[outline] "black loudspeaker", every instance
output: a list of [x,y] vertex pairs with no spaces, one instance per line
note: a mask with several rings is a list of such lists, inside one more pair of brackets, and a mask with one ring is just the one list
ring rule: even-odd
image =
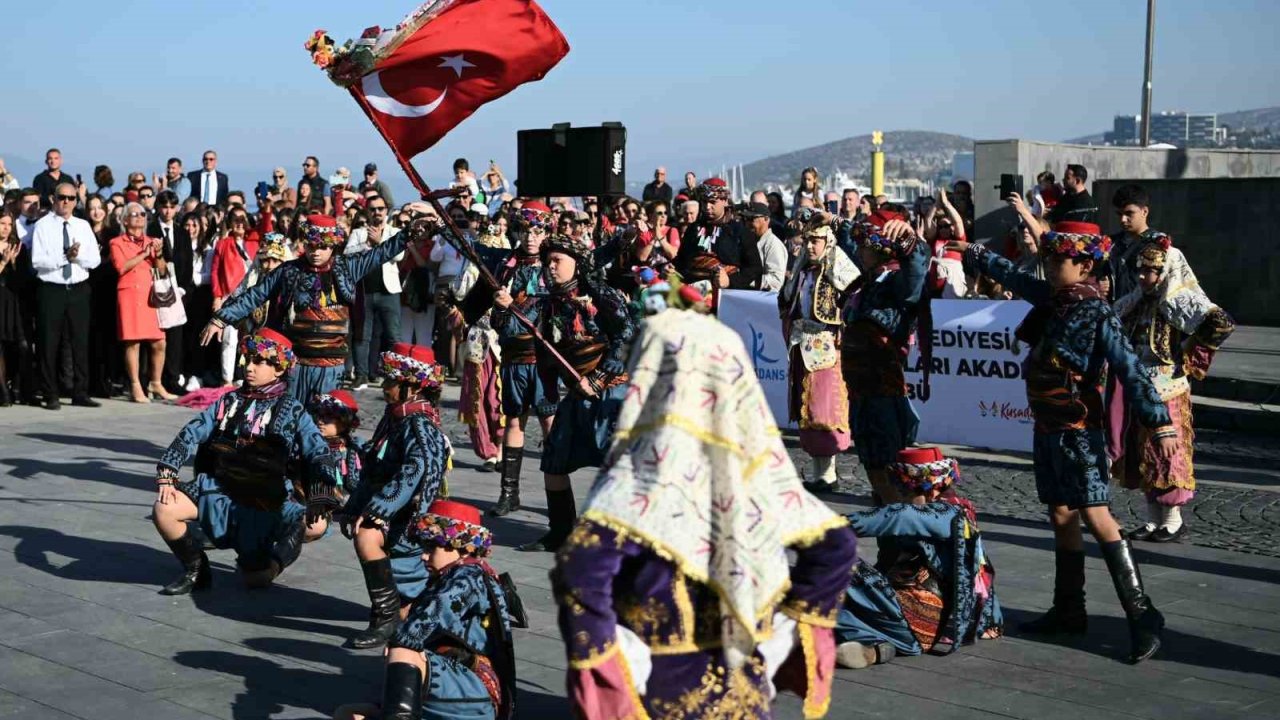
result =
[[516,185],[520,195],[527,197],[544,196],[625,195],[625,157],[626,129],[619,123],[606,123],[598,127],[571,128],[568,124],[559,124],[548,130],[522,130],[517,132],[518,160]]

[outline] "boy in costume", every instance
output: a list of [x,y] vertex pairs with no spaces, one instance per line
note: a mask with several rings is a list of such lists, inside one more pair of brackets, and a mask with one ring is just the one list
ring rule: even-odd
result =
[[[316,523],[334,508],[333,491],[338,481],[331,450],[301,403],[288,393],[284,377],[296,361],[289,340],[273,330],[264,329],[243,339],[241,350],[246,360],[245,381],[237,390],[225,394],[182,428],[157,464],[158,497],[153,509],[155,526],[183,567],[183,575],[160,591],[166,595],[180,595],[209,588],[212,578],[200,537],[189,532],[187,521],[197,521],[204,535],[219,549],[236,549],[238,565],[250,586],[265,586],[299,556],[305,523]],[[300,458],[305,467],[306,507],[291,498],[293,486],[287,467],[292,458]],[[187,483],[180,480],[180,468],[194,457],[195,478]]]
[[1161,236],[1138,249],[1135,255],[1136,287],[1115,303],[1115,311],[1124,327],[1125,335],[1149,373],[1156,390],[1167,409],[1176,433],[1177,449],[1171,458],[1162,457],[1150,431],[1126,417],[1122,393],[1111,394],[1111,428],[1113,443],[1112,476],[1129,489],[1141,489],[1147,499],[1148,523],[1128,534],[1131,539],[1164,543],[1179,539],[1185,532],[1180,509],[1194,497],[1192,400],[1189,379],[1204,379],[1216,352],[1235,329],[1234,321],[1203,292],[1183,253],[1172,246],[1168,236]]
[[1003,618],[994,589],[994,569],[984,549],[972,504],[956,495],[952,486],[959,480],[958,463],[943,457],[936,447],[903,449],[888,471],[904,502],[848,516],[857,537],[875,537],[880,544],[882,561],[873,567],[861,562],[855,571],[836,622],[837,660],[843,667],[860,668],[890,660],[895,654],[916,655],[926,652],[945,655],[976,638],[998,638],[1003,632]]
[[841,319],[840,312],[845,291],[861,274],[846,254],[835,247],[835,237],[829,225],[823,223],[802,232],[806,253],[800,265],[787,279],[778,297],[782,315],[784,335],[789,339],[789,406],[791,419],[799,423],[801,446],[812,459],[812,473],[805,487],[811,491],[835,490],[837,482],[834,456],[847,450],[850,444],[848,396],[841,371],[840,344]]
[[355,705],[340,707],[334,717],[339,720],[362,720],[376,716],[385,720],[451,720],[462,718],[505,720],[513,716],[516,685],[511,631],[505,594],[495,571],[486,560],[490,553],[491,533],[481,525],[480,510],[459,502],[437,499],[409,530],[410,538],[421,547],[422,559],[431,574],[425,588],[410,608],[406,621],[389,644],[381,706]]
[[340,481],[338,486],[343,500],[355,492],[359,484],[364,460],[364,448],[352,434],[360,425],[358,405],[353,395],[345,390],[335,390],[330,393],[318,395],[313,399],[308,409],[322,435],[334,453]]
[[381,646],[395,633],[402,605],[416,598],[426,583],[426,573],[420,559],[421,551],[408,535],[409,527],[441,493],[452,450],[441,428],[438,405],[445,372],[430,349],[400,342],[382,356],[383,393],[387,406],[367,448],[360,484],[342,509],[342,532],[353,540],[371,602],[370,627],[350,639],[346,646],[361,649]]
[[1123,328],[1092,277],[1096,263],[1108,258],[1112,242],[1093,223],[1061,221],[1041,237],[1041,252],[1045,254],[1045,281],[1017,271],[1012,263],[981,246],[958,241],[952,246],[964,253],[965,272],[991,276],[1034,306],[1014,334],[1031,348],[1024,367],[1028,398],[1035,422],[1033,448],[1037,493],[1048,508],[1055,535],[1055,585],[1053,606],[1044,617],[1021,626],[1026,632],[1080,634],[1087,630],[1084,589],[1084,552],[1080,521],[1084,521],[1099,544],[1129,624],[1131,644],[1130,663],[1142,662],[1159,650],[1164,619],[1147,595],[1128,541],[1109,510],[1108,459],[1102,388],[1108,370],[1119,381],[1133,417],[1148,430],[1159,457],[1170,460],[1177,450],[1177,433],[1146,369],[1126,340]]

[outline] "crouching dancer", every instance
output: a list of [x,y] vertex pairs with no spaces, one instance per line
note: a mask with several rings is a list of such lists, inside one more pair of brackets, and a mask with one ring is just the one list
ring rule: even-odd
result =
[[1056,568],[1053,607],[1041,618],[1021,626],[1024,632],[1053,634],[1083,634],[1087,628],[1083,540],[1080,525],[1082,518],[1099,544],[1130,627],[1132,664],[1148,658],[1160,648],[1164,619],[1147,595],[1129,543],[1109,510],[1108,449],[1104,433],[1102,388],[1107,366],[1122,388],[1133,418],[1147,428],[1157,455],[1168,461],[1178,449],[1177,433],[1146,369],[1125,339],[1124,329],[1092,277],[1096,264],[1108,259],[1112,240],[1100,234],[1097,224],[1064,221],[1042,236],[1041,246],[1045,261],[1045,281],[1016,270],[1012,263],[980,246],[958,241],[952,246],[964,253],[965,272],[990,276],[1034,305],[1015,333],[1030,349],[1024,370],[1029,404],[1034,418],[1033,452],[1038,498],[1047,505],[1054,531]]
[[382,705],[352,705],[340,707],[334,717],[338,720],[361,720],[377,718],[384,720],[454,719],[503,720],[512,717],[515,697],[515,677],[511,630],[506,599],[495,571],[485,559],[490,554],[491,534],[481,523],[480,510],[459,502],[438,499],[409,529],[410,540],[419,546],[431,579],[412,605],[404,625],[396,632],[387,654]]
[[947,654],[976,638],[998,638],[1003,632],[1003,618],[994,589],[994,569],[987,556],[976,525],[976,513],[971,504],[955,495],[952,485],[959,480],[958,464],[931,447],[900,450],[897,462],[887,466],[892,481],[905,501],[848,516],[856,536],[878,538],[884,562],[874,567],[861,563],[855,570],[836,623],[837,659],[841,665],[855,669],[890,660],[894,655]]
[[[205,537],[218,549],[234,549],[246,583],[252,587],[265,586],[298,557],[305,524],[313,524],[330,512],[337,477],[331,450],[302,404],[287,393],[284,377],[295,361],[291,343],[279,333],[264,329],[242,340],[246,379],[239,389],[226,394],[182,428],[157,465],[158,496],[154,508],[153,524],[183,566],[183,574],[160,592],[166,595],[179,595],[209,588],[212,578],[200,535],[191,533],[186,522],[196,520]],[[310,502],[306,507],[289,497],[294,485],[285,471],[291,459],[301,456]],[[194,456],[195,479],[189,482],[179,482],[179,469]]]
[[361,649],[381,646],[394,634],[403,603],[409,602],[420,593],[427,579],[419,548],[406,534],[414,518],[424,513],[441,490],[451,453],[447,438],[441,430],[438,406],[444,372],[429,348],[400,343],[382,354],[383,395],[388,405],[366,450],[361,480],[339,517],[344,535],[353,538],[371,603],[370,626],[349,640],[346,647]]

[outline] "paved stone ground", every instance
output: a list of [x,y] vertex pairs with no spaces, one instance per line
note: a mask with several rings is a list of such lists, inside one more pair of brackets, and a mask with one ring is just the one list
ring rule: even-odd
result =
[[[241,590],[228,552],[213,552],[215,587],[210,593],[175,599],[155,594],[178,568],[148,522],[154,460],[190,412],[178,408],[109,402],[103,410],[64,409],[58,414],[23,407],[0,411],[0,717],[112,720],[146,718],[321,718],[343,702],[376,697],[382,668],[379,654],[344,651],[339,644],[362,624],[366,608],[358,567],[349,545],[336,535],[312,545],[272,590]],[[1088,573],[1092,616],[1089,634],[1080,642],[1061,646],[1013,636],[964,648],[950,658],[914,658],[863,671],[839,670],[830,717],[1031,718],[1280,718],[1280,562],[1262,549],[1275,533],[1274,476],[1257,472],[1272,457],[1259,446],[1207,439],[1219,452],[1220,484],[1208,485],[1196,510],[1194,542],[1175,546],[1142,546],[1137,553],[1149,591],[1168,618],[1167,647],[1157,659],[1133,668],[1116,661],[1128,646],[1123,620],[1097,549],[1091,546]],[[969,494],[977,499],[1010,626],[1047,607],[1052,580],[1051,541],[1033,497],[1026,459],[961,449]],[[517,632],[520,718],[564,718],[563,658],[547,576],[552,557],[511,552],[509,547],[537,536],[546,519],[532,452],[525,475],[529,509],[492,523],[500,546],[494,562],[517,577],[534,626]],[[497,497],[497,475],[481,474],[450,411],[451,435],[460,449],[452,483],[456,497],[486,506]],[[848,491],[829,498],[843,512],[865,504],[866,482],[846,466]],[[1251,554],[1221,550],[1233,535],[1250,536]],[[778,717],[799,718],[799,702],[782,697]],[[581,472],[574,484],[583,495],[591,478]],[[365,392],[360,400],[376,407],[376,393]]]

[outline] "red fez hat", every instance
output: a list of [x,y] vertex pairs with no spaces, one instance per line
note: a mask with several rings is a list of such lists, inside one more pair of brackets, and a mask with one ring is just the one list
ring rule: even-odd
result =
[[897,462],[905,464],[920,465],[939,461],[944,459],[942,452],[936,447],[924,447],[920,448],[909,448],[898,451]]
[[268,328],[263,328],[253,333],[257,336],[270,341],[290,350],[293,348],[293,343],[287,337],[275,330]]
[[868,216],[868,222],[882,230],[886,224],[892,220],[905,220],[905,217],[900,213],[884,208],[879,208]]
[[451,519],[482,527],[483,523],[479,509],[468,504],[452,500],[442,499],[437,499],[430,506],[428,512],[434,515]]
[[327,215],[317,214],[312,214],[307,217],[307,223],[314,227],[321,228],[337,228],[336,218]]
[[422,363],[431,364],[435,364],[435,359],[434,352],[431,348],[407,343],[395,343],[392,348],[391,352]]
[[1063,221],[1053,224],[1052,229],[1055,233],[1098,236],[1101,235],[1101,228],[1095,223],[1072,221]]
[[702,184],[707,186],[714,187],[727,187],[726,181],[724,179],[717,177],[712,177],[705,180]]
[[338,401],[344,406],[354,412],[358,412],[359,408],[354,397],[349,391],[338,389],[327,393],[330,397]]
[[523,203],[522,208],[523,209],[531,210],[535,212],[546,213],[552,213],[552,209],[545,204],[537,201],[530,201]]

